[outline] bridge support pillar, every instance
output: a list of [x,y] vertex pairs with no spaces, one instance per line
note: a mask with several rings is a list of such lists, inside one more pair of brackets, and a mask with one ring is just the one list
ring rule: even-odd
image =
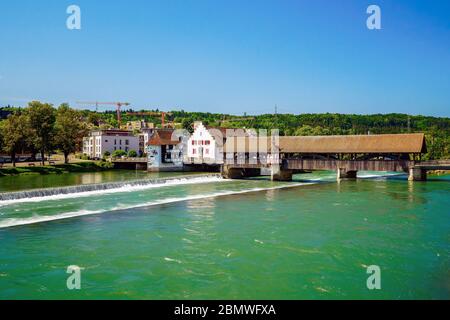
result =
[[147,170],[147,164],[145,163],[136,163],[136,170]]
[[292,181],[293,170],[282,169],[280,166],[281,165],[273,165],[271,168],[271,180],[274,181]]
[[414,167],[409,169],[409,175],[408,180],[411,181],[426,181],[427,179],[427,174],[426,170],[421,168]]
[[224,178],[229,179],[240,179],[249,177],[260,176],[262,171],[258,168],[235,168],[226,165],[222,167],[221,173]]
[[356,179],[357,177],[357,171],[348,171],[347,169],[343,168],[338,168],[337,171],[337,178],[338,180],[343,179]]
[[226,179],[240,179],[244,177],[244,169],[240,168],[234,168],[226,166],[223,166],[221,174]]

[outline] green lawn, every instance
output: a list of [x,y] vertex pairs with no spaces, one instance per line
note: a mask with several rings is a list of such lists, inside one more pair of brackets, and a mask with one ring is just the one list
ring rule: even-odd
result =
[[108,170],[113,168],[113,164],[108,162],[103,162],[100,161],[96,162],[82,162],[74,164],[63,164],[44,166],[28,167],[4,168],[0,168],[0,176],[14,175],[31,174],[60,174],[70,172],[84,172],[101,171]]

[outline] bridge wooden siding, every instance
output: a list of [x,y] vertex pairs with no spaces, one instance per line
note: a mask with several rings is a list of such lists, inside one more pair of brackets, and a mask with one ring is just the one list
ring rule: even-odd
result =
[[282,166],[284,169],[291,170],[331,170],[344,169],[347,171],[381,171],[404,172],[408,172],[409,168],[414,167],[415,161],[399,160],[340,160],[304,159],[285,159]]
[[434,160],[432,161],[422,161],[415,164],[416,169],[417,168],[420,168],[426,170],[450,170],[450,160]]

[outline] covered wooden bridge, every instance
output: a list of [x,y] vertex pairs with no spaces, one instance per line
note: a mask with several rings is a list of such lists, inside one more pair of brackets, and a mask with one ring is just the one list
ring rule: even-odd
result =
[[237,161],[226,161],[223,167],[224,176],[233,177],[255,174],[255,169],[266,167],[271,168],[273,180],[290,180],[296,171],[325,170],[336,170],[338,178],[356,178],[357,171],[385,171],[408,172],[410,180],[426,180],[426,170],[438,167],[445,170],[450,169],[450,163],[445,161],[439,164],[435,163],[428,163],[428,165],[421,165],[422,154],[427,152],[424,133],[412,134],[359,135],[341,136],[288,136],[259,138],[255,137],[235,137],[227,140],[224,146],[224,152],[228,160],[232,159]]

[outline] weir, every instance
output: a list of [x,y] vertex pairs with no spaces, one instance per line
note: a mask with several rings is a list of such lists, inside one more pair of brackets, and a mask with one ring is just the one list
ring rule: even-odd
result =
[[14,192],[0,193],[0,201],[6,201],[30,198],[45,197],[66,194],[70,194],[94,191],[109,190],[120,188],[125,186],[129,186],[131,187],[136,186],[155,185],[168,183],[174,181],[179,181],[206,178],[220,178],[221,174],[210,173],[212,174],[207,174],[185,175],[176,177],[162,178],[143,179],[106,183],[81,185],[65,187],[52,188],[36,189]]

